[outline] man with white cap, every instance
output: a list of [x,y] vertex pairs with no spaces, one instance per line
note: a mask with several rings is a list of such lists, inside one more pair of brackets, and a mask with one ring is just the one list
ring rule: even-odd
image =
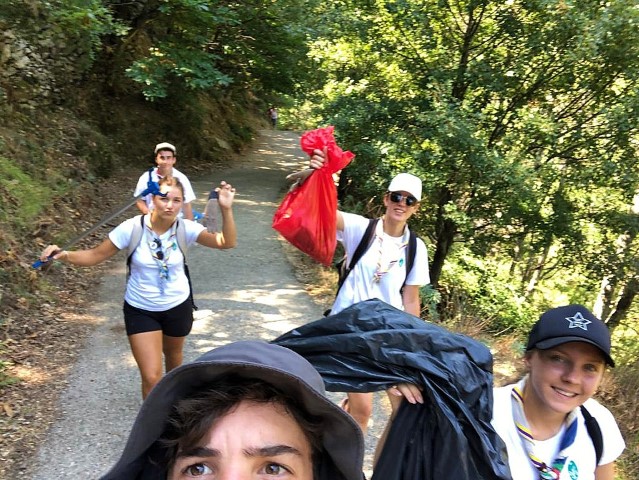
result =
[[[133,195],[135,197],[139,196],[147,187],[148,181],[158,182],[160,178],[172,176],[178,179],[184,188],[184,201],[182,210],[179,216],[190,220],[194,219],[191,203],[196,197],[190,182],[186,175],[174,168],[176,160],[176,147],[170,143],[163,142],[156,145],[154,151],[156,167],[152,170],[148,171],[141,175],[138,182]],[[148,213],[153,209],[152,193],[144,197],[137,200],[136,205],[143,215]]]
[[295,352],[284,347],[259,341],[240,341],[211,350],[193,362],[174,369],[157,384],[141,407],[121,456],[113,468],[101,478],[105,480],[178,480],[191,478],[256,480],[266,478],[278,478],[294,480],[361,480],[364,449],[362,434],[352,418],[326,397],[322,378],[309,362]]
[[[407,225],[409,218],[418,210],[422,192],[422,182],[417,176],[407,173],[399,173],[391,181],[383,198],[385,212],[381,219],[371,220],[359,215],[337,211],[337,240],[343,244],[348,264],[346,277],[339,290],[330,313],[335,314],[356,303],[370,299],[376,298],[418,317],[421,312],[419,292],[420,287],[429,283],[427,248],[423,241],[412,234]],[[372,393],[350,393],[342,405],[354,418],[365,433],[372,412],[373,402]],[[317,170],[323,167],[326,153],[316,149],[310,160],[310,167]],[[399,396],[389,395],[394,405]],[[361,248],[366,249],[360,258]],[[365,244],[358,249],[363,239]],[[348,259],[355,259],[355,265]]]

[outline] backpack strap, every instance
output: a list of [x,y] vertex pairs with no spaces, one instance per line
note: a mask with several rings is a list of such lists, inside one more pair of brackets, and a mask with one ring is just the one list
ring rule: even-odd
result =
[[134,218],[138,219],[139,217],[140,221],[133,221],[133,228],[131,236],[128,247],[127,258],[126,262],[127,268],[127,282],[130,275],[130,268],[131,260],[133,253],[136,249],[141,241],[144,231],[144,215],[139,215]]
[[580,408],[585,421],[585,425],[593,443],[596,455],[596,464],[598,465],[601,459],[603,451],[603,439],[601,429],[597,421],[583,405],[581,405]]
[[[417,237],[415,233],[411,230],[409,233],[409,239],[407,248],[406,263],[406,279],[407,279],[413,268],[416,254],[417,244]],[[404,286],[406,281],[405,279]]]
[[[134,218],[139,218],[140,222],[134,222],[132,233],[128,247],[127,260],[127,265],[130,265],[131,257],[141,241],[144,231],[144,215],[139,215]],[[186,240],[186,230],[184,225],[179,218],[175,220],[178,222],[176,228],[176,239],[179,247],[184,257],[184,260],[186,264],[187,241]]]
[[183,261],[184,271],[187,278],[190,292],[189,299],[191,303],[194,310],[199,310],[194,301],[192,284],[189,269],[187,262],[187,257],[186,228],[184,222],[180,218],[176,218],[176,238],[178,246],[181,251],[183,255]]
[[378,218],[374,219],[369,219],[369,223],[352,257],[349,261],[344,271],[343,275],[340,275],[336,297],[344,282],[354,267],[368,249],[370,246],[374,237],[375,228],[379,220]]
[[176,239],[179,247],[184,257],[184,262],[186,265],[186,255],[188,247],[186,240],[186,228],[183,221],[178,218],[176,220],[177,223],[176,228]]
[[184,260],[184,273],[189,283],[189,299],[194,310],[198,309],[193,296],[193,286],[191,283],[191,274],[189,271],[189,267],[186,261],[186,252],[187,248],[186,241],[186,227],[183,221],[178,218],[174,219],[177,223],[175,227],[175,238],[178,243],[178,247],[182,253],[182,257]]

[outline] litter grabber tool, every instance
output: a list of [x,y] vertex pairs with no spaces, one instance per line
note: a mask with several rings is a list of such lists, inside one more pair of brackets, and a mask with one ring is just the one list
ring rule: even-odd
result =
[[[165,196],[167,195],[160,192],[159,185],[157,182],[152,181],[152,177],[151,174],[153,169],[149,169],[149,179],[147,183],[147,188],[139,195],[135,197],[117,210],[116,212],[109,215],[98,222],[88,229],[68,242],[61,250],[66,250],[95,231],[102,226],[121,214],[133,205],[140,199],[150,194],[155,195]],[[57,252],[55,252],[44,261],[38,260],[32,264],[32,268],[39,268],[49,262]]]

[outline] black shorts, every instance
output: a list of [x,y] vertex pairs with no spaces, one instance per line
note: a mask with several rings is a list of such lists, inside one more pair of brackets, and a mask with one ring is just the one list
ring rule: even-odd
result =
[[173,337],[185,337],[190,333],[193,322],[193,308],[191,300],[187,299],[186,301],[177,306],[165,311],[149,311],[137,308],[132,306],[125,301],[123,307],[124,316],[126,331],[128,336],[135,334],[160,330],[165,335]]

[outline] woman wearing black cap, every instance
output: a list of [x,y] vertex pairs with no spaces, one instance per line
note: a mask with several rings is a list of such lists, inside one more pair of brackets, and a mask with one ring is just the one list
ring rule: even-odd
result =
[[[506,445],[513,480],[559,479],[564,480],[613,480],[616,460],[625,448],[625,444],[615,420],[609,410],[592,398],[600,385],[606,366],[615,366],[610,354],[610,334],[605,324],[582,305],[570,305],[552,309],[545,312],[531,330],[524,359],[527,374],[519,383],[494,389],[493,426]],[[596,451],[596,435],[586,425],[586,418],[590,415],[595,418],[603,437],[600,459]]]
[[155,479],[181,480],[190,478],[260,480],[266,479],[307,480],[362,480],[363,438],[356,422],[325,396],[323,381],[318,372],[302,357],[287,348],[258,341],[241,341],[217,348],[169,373],[154,389],[141,407],[121,457],[102,480]]

